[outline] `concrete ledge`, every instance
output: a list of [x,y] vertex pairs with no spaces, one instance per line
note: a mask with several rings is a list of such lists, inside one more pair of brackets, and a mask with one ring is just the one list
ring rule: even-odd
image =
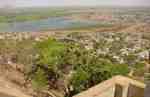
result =
[[114,97],[115,95],[115,86],[118,85],[119,85],[123,88],[123,92],[122,97],[127,97],[128,95],[128,89],[130,85],[132,85],[143,89],[145,88],[145,84],[135,80],[131,79],[130,78],[118,75],[119,76],[112,77],[112,78],[101,83],[89,89],[74,96],[72,97]]

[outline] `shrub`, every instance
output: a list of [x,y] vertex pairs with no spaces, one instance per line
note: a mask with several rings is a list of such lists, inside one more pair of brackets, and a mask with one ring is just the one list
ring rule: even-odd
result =
[[35,73],[32,80],[32,84],[34,88],[38,90],[45,89],[47,88],[48,84],[48,77],[46,73],[45,75],[45,72],[41,69],[40,68],[36,71],[38,72],[35,72]]

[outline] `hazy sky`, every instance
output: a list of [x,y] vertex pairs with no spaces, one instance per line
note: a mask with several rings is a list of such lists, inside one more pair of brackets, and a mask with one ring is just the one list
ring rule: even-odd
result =
[[106,5],[110,5],[115,6],[113,5],[126,6],[150,6],[150,0],[0,0],[0,7],[2,7],[6,6],[4,7],[8,6],[6,7],[10,6],[14,7],[15,6],[19,7],[32,6],[65,6],[80,5],[86,6],[87,5],[102,5],[102,6]]

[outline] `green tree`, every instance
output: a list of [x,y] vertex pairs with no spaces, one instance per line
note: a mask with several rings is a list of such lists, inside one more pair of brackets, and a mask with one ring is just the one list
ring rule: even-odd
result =
[[[65,44],[54,39],[50,38],[48,39],[37,43],[35,47],[35,50],[37,50],[38,58],[36,60],[35,64],[33,65],[33,69],[31,75],[32,73],[32,77],[34,81],[35,84],[37,81],[37,86],[39,82],[40,83],[43,83],[44,85],[42,85],[43,86],[46,85],[46,83],[48,80],[49,82],[49,86],[50,84],[52,85],[57,84],[54,82],[56,82],[61,74],[61,70],[59,68],[61,64],[62,60],[62,57],[64,53],[66,48]],[[39,76],[37,74],[37,72],[40,68],[40,71],[45,72],[41,74],[48,76],[45,78],[44,78],[44,82],[43,80],[37,80],[39,79],[35,76]],[[39,85],[40,88],[41,86],[40,84]],[[45,80],[46,79],[47,79],[47,81],[46,81]]]

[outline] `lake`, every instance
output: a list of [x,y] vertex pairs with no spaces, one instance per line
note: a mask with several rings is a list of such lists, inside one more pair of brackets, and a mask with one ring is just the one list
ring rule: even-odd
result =
[[79,20],[67,19],[64,17],[51,17],[47,19],[37,20],[32,21],[18,22],[4,23],[0,23],[0,32],[18,32],[33,31],[51,30],[57,29],[61,29],[76,28],[86,27],[93,26],[99,24],[99,22],[91,20]]

